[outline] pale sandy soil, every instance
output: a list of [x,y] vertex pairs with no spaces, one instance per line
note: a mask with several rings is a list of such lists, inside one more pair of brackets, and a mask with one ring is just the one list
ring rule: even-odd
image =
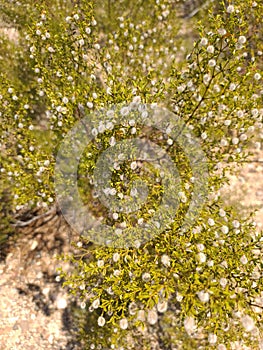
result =
[[0,264],[0,350],[62,350],[78,349],[77,343],[73,335],[75,328],[72,322],[72,308],[75,307],[74,301],[69,295],[66,290],[62,289],[62,284],[58,276],[57,267],[62,266],[66,269],[65,263],[61,265],[54,255],[69,251],[70,241],[66,234],[66,230],[57,230],[55,219],[50,221],[50,225],[44,229],[30,230],[25,230],[5,259]]
[[256,209],[255,219],[259,231],[263,229],[263,149],[258,150],[254,150],[255,154],[250,161],[244,164],[244,165],[237,175],[233,176],[230,176],[230,185],[225,187],[222,193],[228,203],[232,204],[239,209],[240,214],[245,214]]

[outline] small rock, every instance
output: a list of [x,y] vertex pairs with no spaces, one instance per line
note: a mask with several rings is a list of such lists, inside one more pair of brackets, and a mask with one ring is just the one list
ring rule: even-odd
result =
[[41,272],[42,271],[38,272],[36,276],[38,278],[36,279],[41,279],[43,277],[43,273]]
[[58,298],[56,304],[57,304],[57,308],[60,309],[65,309],[67,306],[67,300],[64,298]]
[[14,326],[13,325],[13,330],[18,330],[19,328],[16,322]]
[[34,240],[31,245],[30,249],[32,252],[35,248],[36,250],[37,245],[38,247],[38,242],[35,240]]
[[48,338],[48,342],[51,344],[53,344],[54,338],[53,334],[52,336],[51,334]]
[[51,288],[47,287],[43,289],[42,292],[46,297],[49,295],[50,289]]

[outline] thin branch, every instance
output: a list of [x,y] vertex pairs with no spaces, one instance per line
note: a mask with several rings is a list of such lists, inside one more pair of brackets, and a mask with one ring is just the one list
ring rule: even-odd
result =
[[[34,217],[31,219],[26,221],[16,220],[16,222],[11,226],[18,227],[25,227],[31,224],[40,219],[48,216],[49,214],[57,212],[57,208],[56,207],[52,207],[50,210],[44,213]],[[45,220],[44,222],[48,221],[49,220]]]
[[263,309],[263,306],[261,305],[256,304],[252,302],[248,302],[249,305],[260,308],[261,309]]
[[108,17],[111,21],[111,0],[108,0]]
[[215,0],[207,0],[206,2],[197,8],[195,9],[189,14],[183,17],[183,18],[188,19],[192,18],[193,17],[199,12],[206,7]]

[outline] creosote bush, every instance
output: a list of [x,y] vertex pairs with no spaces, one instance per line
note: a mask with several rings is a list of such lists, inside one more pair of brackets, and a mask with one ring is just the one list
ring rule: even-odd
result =
[[[93,139],[85,148],[79,161],[78,176],[79,194],[91,213],[100,221],[115,228],[120,235],[136,227],[143,228],[158,209],[165,189],[160,168],[155,169],[147,162],[128,159],[120,165],[113,163],[109,194],[121,202],[124,196],[133,196],[129,183],[141,179],[147,184],[149,191],[147,200],[138,211],[129,213],[113,211],[98,200],[94,187],[94,172],[99,157],[103,151],[126,139],[147,139],[159,146],[173,161],[179,172],[183,191],[179,192],[179,205],[173,221],[167,226],[159,228],[160,234],[145,242],[137,242],[135,247],[116,247],[95,244],[91,246],[87,235],[82,235],[75,244],[80,253],[62,258],[71,262],[74,268],[71,273],[60,272],[72,293],[78,296],[83,313],[80,336],[86,349],[150,349],[156,341],[162,349],[231,349],[235,346],[248,346],[252,349],[262,348],[262,234],[257,231],[252,216],[237,217],[234,209],[224,204],[220,197],[220,188],[228,181],[227,173],[232,171],[248,157],[248,145],[257,130],[262,128],[262,43],[259,35],[253,35],[254,24],[247,17],[262,19],[262,6],[259,2],[238,0],[233,3],[221,2],[218,12],[211,11],[207,19],[200,21],[199,37],[190,51],[184,54],[183,43],[178,34],[181,25],[173,0],[149,0],[140,5],[129,0],[99,5],[95,2],[83,0],[78,2],[54,1],[51,7],[44,1],[37,5],[28,21],[19,27],[22,44],[10,45],[6,39],[0,44],[12,55],[21,51],[23,69],[29,69],[28,78],[24,74],[18,79],[8,72],[1,72],[1,144],[4,150],[0,158],[1,172],[12,186],[13,206],[18,209],[29,203],[40,207],[53,205],[55,201],[54,169],[60,144],[76,123],[86,116],[91,117]],[[209,174],[207,195],[194,225],[182,231],[181,226],[191,204],[194,186],[200,180],[195,177],[183,148],[166,133],[140,124],[132,117],[134,108],[142,113],[157,106],[168,109],[194,134],[206,156]],[[125,120],[122,126],[113,124],[118,112]],[[9,18],[12,14],[11,1],[6,3],[10,8]],[[33,4],[26,2],[29,10]],[[19,4],[15,16],[19,16]]]

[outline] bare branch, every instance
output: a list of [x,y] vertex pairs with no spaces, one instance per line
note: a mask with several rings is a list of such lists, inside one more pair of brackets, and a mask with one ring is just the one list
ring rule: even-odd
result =
[[[55,206],[48,211],[42,214],[35,216],[29,220],[25,221],[17,220],[16,221],[12,226],[17,227],[25,227],[32,224],[33,223],[42,218],[48,217],[51,214],[57,212],[57,207]],[[45,222],[50,220],[48,219],[47,219],[43,221]]]
[[193,17],[199,12],[206,7],[211,3],[215,1],[213,0],[208,0],[200,6],[196,8],[189,14],[183,17],[186,19],[189,19]]

